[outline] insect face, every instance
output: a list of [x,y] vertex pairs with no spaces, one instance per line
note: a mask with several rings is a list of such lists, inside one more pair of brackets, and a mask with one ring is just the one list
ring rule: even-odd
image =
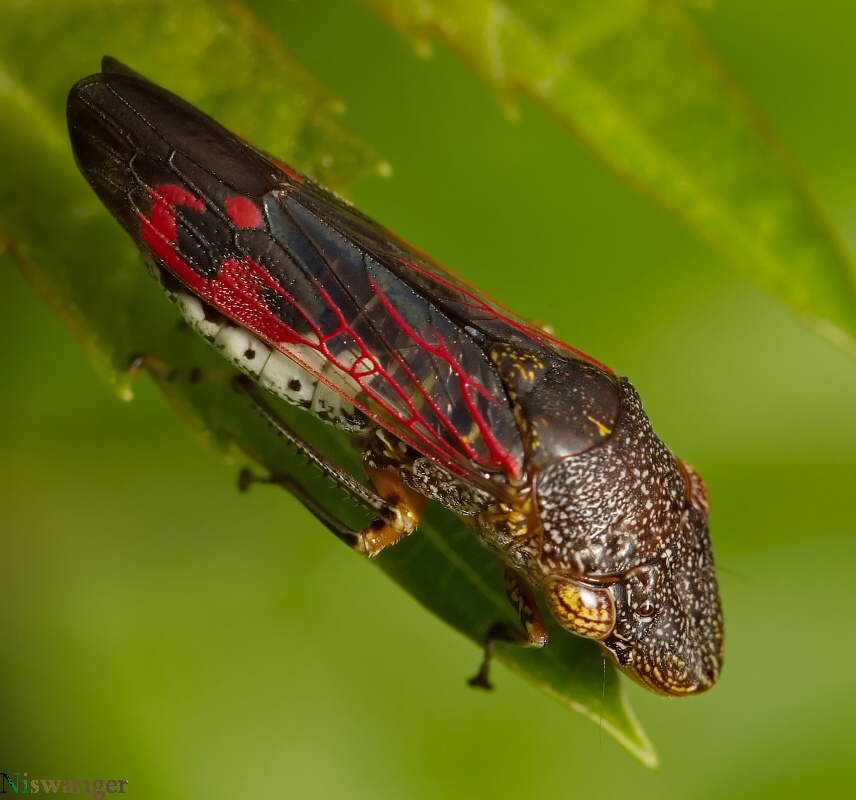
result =
[[543,534],[539,564],[545,596],[556,618],[571,632],[597,639],[607,654],[629,675],[655,692],[671,695],[695,694],[711,687],[721,671],[723,634],[721,610],[707,525],[707,501],[702,481],[690,466],[676,460],[652,430],[634,390],[625,382],[622,386],[621,414],[613,436],[601,445],[575,457],[559,461],[544,470],[536,481],[536,494]]

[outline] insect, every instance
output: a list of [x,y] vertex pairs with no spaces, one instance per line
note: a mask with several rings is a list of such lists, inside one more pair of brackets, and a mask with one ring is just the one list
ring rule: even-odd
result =
[[[496,639],[540,648],[548,639],[536,594],[567,631],[596,641],[627,675],[654,692],[676,697],[701,692],[714,685],[722,664],[723,624],[708,527],[708,504],[704,482],[687,462],[675,458],[655,434],[632,385],[601,364],[513,314],[305,176],[254,148],[194,107],[108,57],[99,73],[83,79],[70,92],[67,111],[70,137],[77,165],[100,199],[141,249],[153,272],[188,323],[264,389],[347,432],[360,453],[369,482],[360,482],[324,459],[294,430],[283,433],[378,515],[363,531],[341,531],[353,547],[371,556],[414,531],[426,503],[436,500],[458,514],[504,565],[507,590],[523,628],[499,623],[486,632],[488,656]],[[488,686],[487,657],[474,683]]]

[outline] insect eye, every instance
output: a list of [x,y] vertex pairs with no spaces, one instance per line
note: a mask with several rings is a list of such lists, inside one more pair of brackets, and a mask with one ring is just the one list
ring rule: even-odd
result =
[[636,607],[635,611],[636,615],[644,619],[649,619],[653,617],[656,611],[655,605],[649,600],[645,600]]
[[568,630],[578,635],[598,640],[604,639],[611,633],[616,621],[616,611],[611,592],[605,588],[594,588],[562,576],[554,576],[548,580],[544,587],[545,596],[556,619]]

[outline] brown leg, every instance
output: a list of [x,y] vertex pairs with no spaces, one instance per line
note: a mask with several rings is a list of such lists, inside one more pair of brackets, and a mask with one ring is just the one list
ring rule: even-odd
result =
[[502,641],[525,647],[542,647],[547,643],[548,635],[545,623],[533,591],[528,581],[517,572],[507,565],[503,565],[506,593],[516,610],[523,626],[522,630],[506,622],[498,622],[493,624],[488,631],[485,644],[483,661],[477,674],[467,682],[472,686],[489,690],[494,687],[489,677],[490,665],[494,654],[496,641]]
[[[258,476],[246,467],[239,475],[239,488],[245,492],[255,483],[273,484],[285,489],[299,499],[314,516],[341,540],[357,551],[372,557],[415,530],[419,518],[416,512],[396,497],[378,495],[369,510],[381,514],[361,531],[354,531],[331,514],[311,496],[296,478],[286,475]],[[351,495],[361,505],[365,505],[362,496]]]
[[292,444],[312,463],[341,487],[360,505],[378,516],[361,531],[352,531],[334,518],[314,501],[295,478],[288,476],[271,476],[265,479],[254,478],[250,472],[242,475],[242,486],[247,487],[253,482],[261,481],[282,486],[299,498],[315,516],[341,539],[370,558],[415,530],[428,499],[403,486],[393,472],[366,467],[366,471],[375,489],[369,488],[334,463],[292,428],[272,409],[254,383],[244,376],[235,379],[236,384],[250,399],[263,416],[273,425],[280,435]]
[[235,377],[227,372],[178,369],[155,357],[142,355],[133,359],[128,369],[133,376],[146,369],[166,380],[228,382],[233,382],[252,402],[283,438],[298,449],[307,459],[348,493],[357,504],[377,517],[361,531],[353,531],[332,515],[312,498],[297,478],[286,475],[273,475],[263,478],[257,476],[248,468],[239,475],[239,486],[244,492],[254,483],[261,482],[279,485],[294,495],[331,531],[350,546],[370,557],[414,531],[427,500],[400,484],[392,472],[367,468],[367,472],[376,490],[365,485],[337,465],[284,421],[266,401],[261,390],[249,379],[243,376]]

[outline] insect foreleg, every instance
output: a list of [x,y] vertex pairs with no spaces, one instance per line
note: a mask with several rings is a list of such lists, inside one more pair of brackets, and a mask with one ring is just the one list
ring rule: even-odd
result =
[[502,641],[525,647],[541,648],[547,643],[548,635],[545,623],[530,583],[516,571],[507,565],[503,565],[506,593],[518,614],[523,630],[503,621],[494,623],[487,632],[483,661],[477,674],[467,682],[472,686],[489,690],[494,688],[489,676],[491,662],[494,654],[496,641]]

